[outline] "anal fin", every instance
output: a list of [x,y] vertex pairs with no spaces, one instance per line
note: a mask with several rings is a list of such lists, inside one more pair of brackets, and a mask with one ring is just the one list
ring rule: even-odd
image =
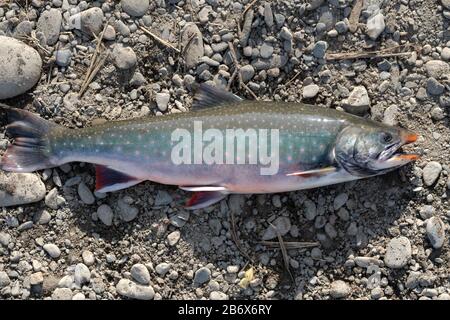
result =
[[137,184],[143,181],[143,180],[133,177],[121,172],[112,169],[102,165],[95,165],[96,173],[96,189],[95,191],[104,193],[111,192],[119,190],[124,189]]
[[218,191],[198,191],[200,192],[195,192],[192,196],[187,202],[185,208],[189,210],[192,210],[204,208],[216,203],[225,198],[227,195],[226,193]]

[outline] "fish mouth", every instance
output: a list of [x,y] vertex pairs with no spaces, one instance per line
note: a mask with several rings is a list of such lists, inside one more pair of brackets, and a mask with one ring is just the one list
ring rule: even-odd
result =
[[402,151],[402,147],[417,141],[418,135],[415,133],[405,130],[401,132],[401,137],[400,142],[394,144],[385,150],[379,155],[377,163],[377,168],[382,169],[393,168],[402,166],[410,162],[418,160],[421,156],[418,154],[410,153],[406,153]]

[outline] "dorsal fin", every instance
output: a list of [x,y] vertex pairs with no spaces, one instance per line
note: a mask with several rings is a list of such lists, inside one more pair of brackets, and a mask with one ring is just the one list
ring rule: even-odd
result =
[[194,84],[193,87],[195,93],[193,105],[192,104],[193,109],[200,109],[217,106],[241,102],[243,99],[232,93],[220,88],[214,87],[207,84],[203,83],[201,84]]

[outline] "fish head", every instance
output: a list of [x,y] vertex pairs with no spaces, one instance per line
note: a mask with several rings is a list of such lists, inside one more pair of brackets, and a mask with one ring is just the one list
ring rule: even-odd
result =
[[352,174],[360,176],[367,176],[381,174],[395,169],[419,158],[419,155],[402,153],[401,150],[402,146],[416,141],[418,137],[417,134],[405,129],[386,125],[375,122],[370,122],[366,125],[357,126],[355,125],[344,128],[338,136],[334,150],[334,155],[337,162],[345,169]]

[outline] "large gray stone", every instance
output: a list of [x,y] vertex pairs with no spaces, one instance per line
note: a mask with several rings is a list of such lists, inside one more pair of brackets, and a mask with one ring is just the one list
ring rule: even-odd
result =
[[140,17],[144,15],[147,11],[149,7],[149,0],[122,0],[121,3],[122,8],[124,12],[131,16]]
[[62,22],[62,15],[60,10],[54,9],[49,9],[51,10],[45,11],[41,14],[37,23],[37,31],[41,32],[45,35],[48,45],[54,45],[58,41]]
[[188,69],[192,68],[196,66],[200,59],[204,54],[203,39],[202,34],[198,28],[195,23],[187,23],[182,30],[181,35],[181,40],[183,48],[185,48],[184,53],[184,58],[186,66]]
[[37,175],[30,173],[7,173],[0,170],[0,207],[13,206],[36,202],[41,200],[45,197],[46,189],[44,184]]
[[0,100],[14,97],[24,93],[33,87],[37,83],[40,78],[42,66],[42,60],[39,54],[36,50],[22,42],[13,38],[2,36],[0,36]]

